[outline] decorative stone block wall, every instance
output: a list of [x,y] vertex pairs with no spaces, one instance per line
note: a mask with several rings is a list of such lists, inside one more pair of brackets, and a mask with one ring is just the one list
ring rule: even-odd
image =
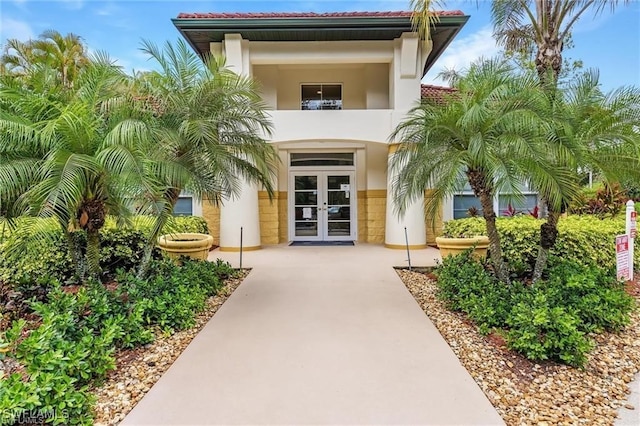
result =
[[366,215],[366,236],[360,236],[360,241],[371,243],[384,243],[385,239],[386,208],[387,196],[386,190],[367,190],[365,195]]
[[261,244],[278,244],[280,241],[280,228],[279,205],[279,197],[280,193],[276,192],[273,199],[270,200],[266,191],[259,191],[258,194],[259,216],[260,226],[260,238]]
[[220,242],[220,208],[208,200],[203,200],[202,211],[202,215],[206,222],[209,230],[209,234],[213,236],[214,244],[219,246]]
[[[436,216],[435,220],[429,217],[425,217],[427,244],[431,245],[435,245],[435,237],[442,235],[443,225],[442,207]],[[433,198],[432,194],[434,190],[425,190],[425,202],[427,203]]]

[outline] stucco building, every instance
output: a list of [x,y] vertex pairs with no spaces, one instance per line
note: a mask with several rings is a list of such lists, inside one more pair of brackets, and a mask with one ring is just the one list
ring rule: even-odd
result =
[[[236,14],[212,13],[180,14],[173,22],[183,36],[198,53],[224,54],[228,66],[237,73],[251,76],[261,84],[263,100],[270,106],[275,130],[269,142],[275,146],[281,161],[277,176],[275,200],[270,200],[261,188],[246,184],[239,198],[225,201],[219,209],[205,200],[201,203],[184,198],[185,209],[205,217],[222,250],[234,251],[240,248],[240,228],[243,227],[243,246],[245,250],[257,249],[263,245],[297,241],[352,241],[384,244],[391,248],[404,248],[406,226],[410,247],[422,248],[435,237],[433,228],[426,223],[422,200],[418,201],[408,208],[404,217],[398,217],[388,193],[392,177],[387,172],[388,159],[396,147],[388,136],[420,97],[443,89],[421,85],[421,79],[469,19],[461,11],[441,12],[430,43],[420,40],[412,30],[409,12],[298,13]],[[452,216],[452,201],[445,206],[444,219]]]

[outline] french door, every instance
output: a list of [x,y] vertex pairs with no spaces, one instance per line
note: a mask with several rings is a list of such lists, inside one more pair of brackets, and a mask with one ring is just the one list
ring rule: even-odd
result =
[[355,240],[356,235],[355,222],[355,201],[354,172],[342,171],[326,171],[318,172],[317,171],[291,172],[290,190],[290,236],[292,240],[305,241],[320,241]]

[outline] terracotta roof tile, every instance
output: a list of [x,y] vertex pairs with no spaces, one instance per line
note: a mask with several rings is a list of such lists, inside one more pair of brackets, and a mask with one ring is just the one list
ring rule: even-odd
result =
[[[325,13],[303,12],[275,12],[253,13],[180,13],[177,19],[248,19],[261,18],[265,19],[290,18],[320,18],[343,17],[411,17],[412,11],[379,11],[377,12],[337,12]],[[463,12],[459,10],[451,11],[439,11],[435,12],[440,16],[464,16]]]
[[451,94],[456,92],[456,89],[448,87],[423,84],[421,86],[421,99],[430,99],[438,103],[443,102],[446,97]]

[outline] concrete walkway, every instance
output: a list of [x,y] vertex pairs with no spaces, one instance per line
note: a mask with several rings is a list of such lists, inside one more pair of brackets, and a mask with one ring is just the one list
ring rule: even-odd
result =
[[[432,425],[503,424],[501,418],[401,282],[391,266],[406,266],[406,252],[364,244],[354,246],[310,247],[273,246],[244,254],[243,267],[253,267],[252,272],[164,375],[121,424],[134,425],[270,424],[275,425],[326,424],[339,425],[399,424]],[[437,250],[412,251],[413,264],[433,264]],[[238,266],[238,254],[214,251],[211,258],[221,257]]]

